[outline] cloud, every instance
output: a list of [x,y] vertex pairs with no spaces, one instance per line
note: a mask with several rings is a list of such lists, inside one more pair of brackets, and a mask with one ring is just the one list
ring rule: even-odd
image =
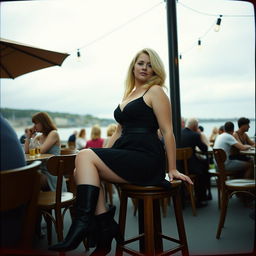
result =
[[[63,0],[53,1],[22,1],[1,3],[1,37],[7,38],[51,50],[71,53],[61,67],[53,67],[31,73],[20,77],[14,80],[1,80],[1,107],[22,108],[35,108],[47,110],[112,117],[113,111],[122,98],[124,82],[127,69],[131,59],[138,50],[145,47],[154,48],[162,58],[168,72],[168,47],[165,3],[157,0],[127,0],[91,1],[77,0],[71,1]],[[220,31],[217,33],[211,30],[202,39],[202,50],[198,50],[197,41],[216,21],[216,16],[201,15],[182,6],[181,3],[206,13],[225,14],[253,14],[252,6],[239,1],[207,0],[184,0],[177,3],[179,49],[183,56],[180,62],[180,85],[182,109],[193,116],[235,116],[239,111],[254,117],[255,73],[254,54],[254,21],[252,17],[241,18],[233,17],[223,17]],[[77,62],[76,51],[80,48],[81,60]]]

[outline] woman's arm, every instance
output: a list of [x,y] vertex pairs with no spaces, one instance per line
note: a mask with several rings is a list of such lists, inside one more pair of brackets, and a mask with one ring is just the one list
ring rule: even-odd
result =
[[47,136],[45,140],[41,145],[41,152],[42,154],[47,152],[52,146],[56,144],[56,145],[60,144],[59,141],[60,143],[59,135],[57,131],[56,130],[52,130]]
[[145,99],[152,107],[158,121],[159,127],[161,131],[164,138],[165,147],[166,153],[168,160],[168,173],[171,182],[175,178],[180,179],[186,181],[191,184],[193,184],[189,177],[177,171],[176,166],[176,145],[175,138],[173,132],[172,118],[171,105],[169,99],[160,86],[152,86],[146,95]]
[[118,124],[115,132],[114,133],[109,139],[107,143],[108,144],[104,146],[107,148],[111,148],[117,139],[121,136],[122,130],[122,128],[120,124]]

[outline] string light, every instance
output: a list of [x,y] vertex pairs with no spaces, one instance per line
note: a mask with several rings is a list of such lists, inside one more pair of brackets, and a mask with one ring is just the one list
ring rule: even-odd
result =
[[[113,33],[120,30],[124,27],[135,21],[145,15],[159,6],[163,4],[163,1],[161,0],[162,1],[158,3],[146,10],[134,17],[130,19],[126,22],[120,25],[95,39],[82,46],[78,49],[77,50],[77,56],[79,60],[80,55],[81,57],[79,50],[94,44],[99,41],[107,37]],[[73,51],[74,53],[74,50]]]
[[[216,14],[212,13],[208,13],[201,11],[195,9],[188,6],[183,3],[179,2],[177,2],[179,5],[183,7],[199,14],[206,16],[219,16]],[[254,17],[254,15],[235,15],[237,14],[232,15],[228,15],[224,14],[226,15],[220,15],[224,17],[224,16],[227,17]]]
[[[136,16],[124,23],[110,31],[95,39],[88,43],[77,49],[77,57],[79,61],[81,57],[80,50],[82,48],[83,48],[87,47],[103,39],[113,33],[121,29],[142,16],[146,14],[157,7],[163,3],[166,3],[166,0],[160,0],[162,1],[155,5]],[[213,24],[197,42],[197,44],[200,48],[202,41],[201,43],[201,39],[207,35],[211,29],[215,26],[214,31],[218,32],[220,30],[221,18],[225,16],[226,17],[254,17],[254,15],[225,15],[227,14],[222,15],[218,15],[216,14],[203,12],[192,8],[182,3],[177,1],[177,3],[181,6],[192,11],[202,15],[209,16],[219,16],[217,19],[216,23]],[[192,47],[185,51],[186,52],[191,51],[195,46],[196,48],[196,43],[194,43]],[[181,52],[183,53],[179,55],[179,59],[182,59],[182,55],[184,52]]]
[[221,19],[222,15],[221,14],[217,20],[214,30],[216,32],[218,32],[220,29]]
[[80,51],[80,49],[77,49],[77,56],[78,60],[79,60],[81,56]]

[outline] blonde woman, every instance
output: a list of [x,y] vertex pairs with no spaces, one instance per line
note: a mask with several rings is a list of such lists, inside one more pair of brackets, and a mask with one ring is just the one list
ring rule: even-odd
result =
[[101,138],[101,129],[99,125],[94,125],[91,130],[91,140],[88,140],[86,144],[85,148],[102,148],[103,146],[104,139]]
[[107,147],[107,145],[111,137],[114,133],[116,131],[117,125],[115,124],[110,124],[107,128],[107,138],[104,139],[103,147],[105,147],[103,148]]
[[212,132],[209,138],[210,146],[213,146],[218,135],[218,127],[213,127]]
[[[113,238],[118,239],[118,232],[119,228],[113,217],[115,212],[106,208],[103,190],[101,185],[101,181],[106,181],[114,183],[130,183],[142,185],[156,185],[170,188],[170,183],[165,179],[166,169],[167,168],[170,181],[174,178],[183,180],[193,184],[189,177],[177,171],[176,166],[176,147],[173,132],[171,113],[171,105],[169,100],[163,89],[165,78],[165,73],[163,64],[157,53],[153,50],[148,48],[142,50],[136,54],[132,61],[128,70],[124,95],[122,101],[117,107],[114,112],[114,116],[118,124],[115,132],[109,141],[108,148],[97,148],[85,149],[79,152],[76,158],[76,171],[75,175],[77,183],[77,216],[74,220],[66,237],[62,242],[49,248],[58,251],[66,251],[75,249],[85,237],[91,234],[92,230],[96,230],[98,237],[97,246],[92,255],[105,255],[110,252]],[[158,127],[161,131],[165,142],[165,150],[157,134]],[[166,167],[166,161],[165,154],[168,159],[168,166]]]
[[82,128],[79,133],[77,138],[76,139],[76,148],[79,150],[84,149],[86,145],[86,130],[83,128]]

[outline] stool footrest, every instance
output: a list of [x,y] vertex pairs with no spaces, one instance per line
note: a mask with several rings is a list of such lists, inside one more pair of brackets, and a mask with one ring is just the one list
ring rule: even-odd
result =
[[122,242],[123,245],[131,243],[141,239],[144,237],[144,234],[144,233],[137,236],[130,238]]
[[158,254],[155,255],[157,256],[164,256],[173,254],[181,250],[182,247],[183,249],[184,245],[179,245],[181,246],[178,246],[175,248],[170,249],[162,252]]
[[174,238],[161,234],[160,236],[165,239],[173,242],[181,244],[179,243],[181,243],[180,240]]
[[140,256],[145,256],[145,254],[143,253],[141,253],[130,248],[124,247],[122,247],[122,250],[125,252],[131,254],[129,255]]

